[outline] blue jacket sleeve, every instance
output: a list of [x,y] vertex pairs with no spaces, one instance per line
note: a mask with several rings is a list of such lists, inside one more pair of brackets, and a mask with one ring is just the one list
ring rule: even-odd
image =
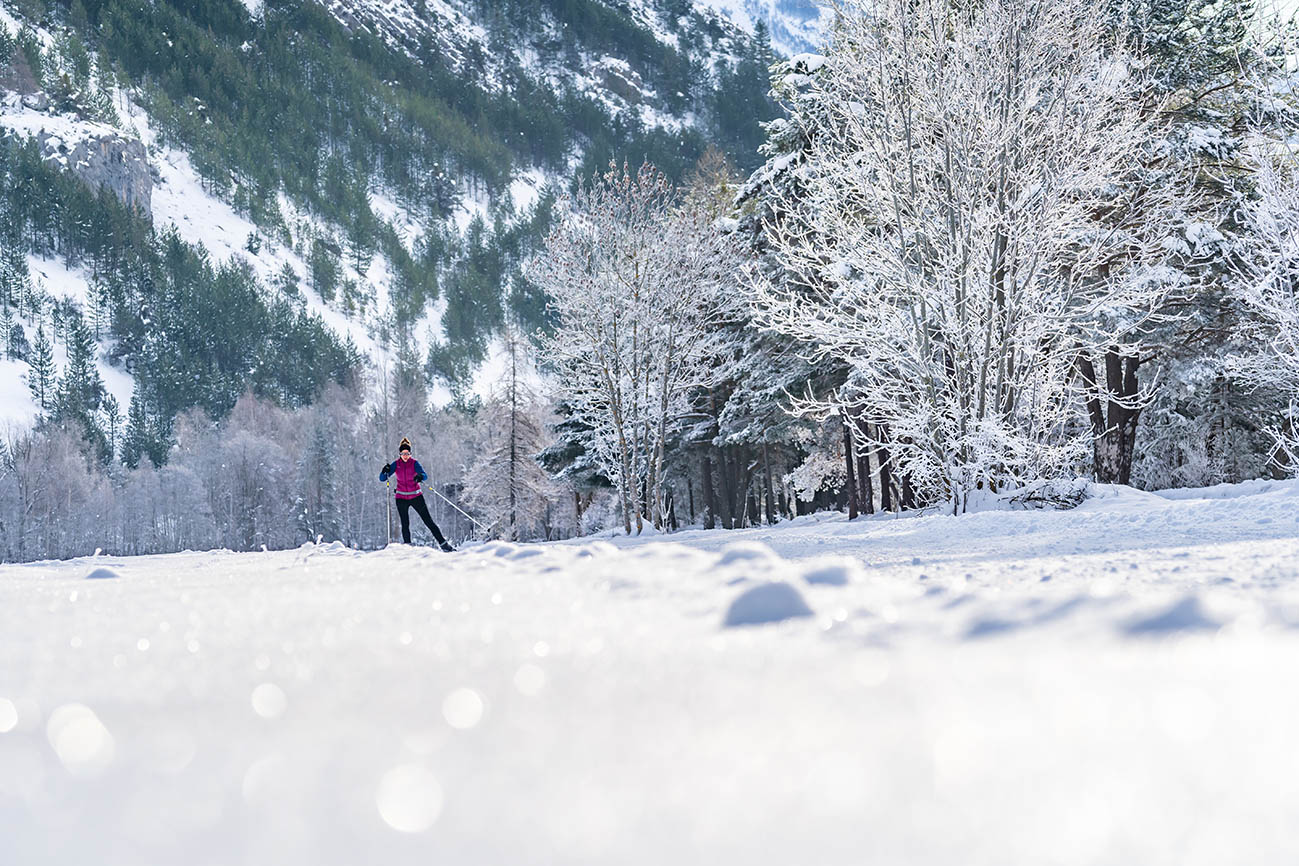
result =
[[379,476],[379,481],[383,482],[387,480],[389,476],[389,474],[385,472],[381,469]]
[[427,476],[420,463],[416,459],[415,464],[415,474],[414,479],[417,483],[426,480]]

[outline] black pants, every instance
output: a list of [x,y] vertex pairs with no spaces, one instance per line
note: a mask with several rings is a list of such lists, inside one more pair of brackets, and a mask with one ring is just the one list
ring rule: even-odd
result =
[[447,547],[447,543],[440,530],[431,517],[424,499],[421,495],[411,499],[397,498],[396,502],[400,519],[403,541],[407,544],[411,543],[410,521],[409,512],[412,506],[425,523],[441,547]]

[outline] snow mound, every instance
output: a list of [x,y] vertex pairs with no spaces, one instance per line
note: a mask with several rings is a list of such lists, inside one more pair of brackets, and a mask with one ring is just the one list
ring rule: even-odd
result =
[[1284,480],[1256,479],[1250,481],[1220,484],[1201,488],[1175,488],[1153,491],[1152,495],[1168,500],[1179,501],[1235,499],[1248,496],[1277,493],[1285,495],[1299,495],[1299,483],[1294,480]]
[[807,604],[800,592],[792,585],[783,581],[773,581],[753,587],[743,592],[731,603],[723,623],[725,627],[766,624],[802,617],[812,616],[813,612]]
[[1092,483],[1087,500],[1078,508],[1088,510],[1148,510],[1162,503],[1161,497],[1126,485]]
[[590,558],[606,556],[616,552],[618,548],[614,545],[607,542],[599,541],[593,541],[585,544],[579,548],[576,555],[585,558]]
[[1124,630],[1130,636],[1156,636],[1178,632],[1216,630],[1223,624],[1216,619],[1208,615],[1198,597],[1194,595],[1188,595],[1160,612],[1149,616],[1139,618],[1127,624]]
[[726,546],[717,562],[718,567],[726,567],[741,564],[752,564],[773,565],[778,562],[778,558],[774,551],[766,545],[758,542],[739,542]]
[[849,560],[835,562],[827,562],[819,564],[805,571],[802,576],[807,583],[815,585],[844,586],[848,584],[857,570],[856,563]]
[[100,566],[89,572],[84,578],[88,580],[109,579],[115,579],[120,576],[117,572],[104,566]]

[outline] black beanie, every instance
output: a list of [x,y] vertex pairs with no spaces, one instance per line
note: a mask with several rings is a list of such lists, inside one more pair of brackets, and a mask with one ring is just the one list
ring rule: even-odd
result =
[[398,451],[399,453],[403,450],[411,450],[411,444],[408,438],[403,437],[399,445]]

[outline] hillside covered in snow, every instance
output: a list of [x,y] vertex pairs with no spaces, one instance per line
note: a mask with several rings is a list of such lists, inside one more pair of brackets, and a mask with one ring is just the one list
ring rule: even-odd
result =
[[1283,481],[1150,494],[1106,486],[1072,512],[1012,511],[849,520],[816,514],[773,529],[681,533],[668,540],[469,546],[454,554],[400,546],[366,554],[333,543],[274,553],[191,553],[0,566],[0,858],[15,863],[349,864],[354,863],[620,863],[1199,864],[1287,862],[1297,845],[1292,680],[1299,666],[1296,483]]
[[[163,439],[175,414],[196,405],[220,416],[246,388],[291,404],[315,399],[325,379],[344,380],[402,357],[418,365],[436,403],[482,394],[499,366],[499,330],[506,319],[539,324],[544,302],[526,284],[519,265],[545,232],[555,195],[611,158],[654,161],[679,176],[713,143],[742,165],[754,165],[762,120],[775,115],[765,91],[771,48],[742,9],[718,11],[708,4],[579,2],[512,5],[461,0],[388,4],[343,0],[322,4],[266,3],[8,2],[0,5],[0,126],[13,148],[30,140],[48,167],[79,179],[93,196],[104,187],[157,234],[173,233],[211,267],[214,282],[225,267],[247,274],[264,322],[298,320],[337,341],[337,356],[324,376],[292,384],[264,364],[287,347],[259,345],[252,335],[230,358],[180,359],[182,379],[222,376],[219,396],[169,394],[135,346],[129,331],[159,279],[97,253],[106,240],[69,232],[49,211],[74,210],[65,197],[45,205],[47,223],[18,234],[4,306],[17,308],[0,350],[0,420],[25,426],[51,409],[25,387],[36,330],[46,330],[56,379],[67,367],[68,345],[52,307],[60,303],[105,320],[94,328],[100,390],[113,396],[124,419],[135,389]],[[194,342],[222,342],[240,327],[226,315],[184,310]],[[16,201],[21,182],[50,191],[53,180],[10,173],[7,182]],[[72,217],[94,234],[109,217],[87,213]],[[124,244],[139,259],[139,243]]]

